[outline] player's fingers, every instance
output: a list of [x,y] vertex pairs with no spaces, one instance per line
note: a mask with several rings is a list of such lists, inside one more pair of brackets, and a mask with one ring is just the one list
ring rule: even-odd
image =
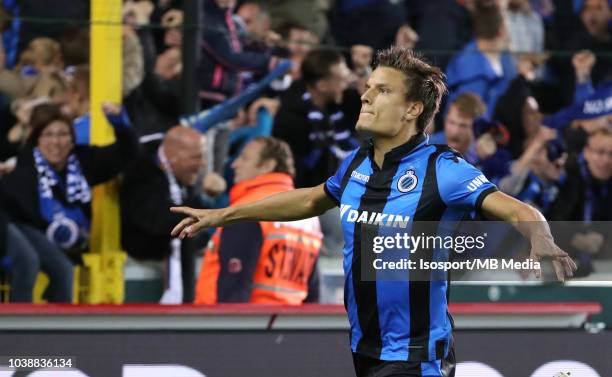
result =
[[[534,263],[534,266],[538,266],[541,265],[541,256],[536,254],[537,255],[531,255],[531,258],[533,262],[537,262],[539,263]],[[541,276],[541,268],[536,268],[538,267],[534,268],[530,271],[535,275],[535,277],[539,279]]]
[[204,228],[208,227],[208,223],[207,225],[202,219],[194,224],[189,226],[187,230],[188,234],[189,232],[189,237],[192,237],[201,232]]
[[555,271],[556,276],[559,281],[563,282],[565,279],[565,271],[561,261],[557,260],[553,260],[552,264]]
[[577,269],[577,265],[576,264],[570,257],[565,257],[567,258],[563,258],[562,263],[565,269],[567,277],[568,276],[569,277],[573,276],[573,272]]
[[171,212],[184,214],[185,215],[193,217],[197,217],[197,210],[189,207],[181,206],[179,207],[171,207],[170,210]]
[[555,244],[553,247],[549,247],[545,248],[538,253],[539,255],[544,257],[547,258],[561,258],[566,257],[569,255],[567,253],[557,246]]
[[203,229],[205,224],[201,221],[193,223],[184,229],[185,235],[188,237],[193,237]]
[[182,220],[175,226],[171,232],[171,236],[175,237],[181,233],[184,229],[186,227],[192,224],[197,221],[193,217],[189,217]]
[[561,248],[557,247],[556,247],[554,251],[554,256],[557,257],[561,257],[565,258],[570,256],[564,251]]

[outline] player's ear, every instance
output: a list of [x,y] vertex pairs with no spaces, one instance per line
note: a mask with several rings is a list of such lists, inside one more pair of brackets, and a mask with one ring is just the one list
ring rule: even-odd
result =
[[421,114],[423,111],[424,107],[422,102],[418,101],[414,102],[412,102],[408,107],[403,117],[404,119],[409,120],[417,119]]

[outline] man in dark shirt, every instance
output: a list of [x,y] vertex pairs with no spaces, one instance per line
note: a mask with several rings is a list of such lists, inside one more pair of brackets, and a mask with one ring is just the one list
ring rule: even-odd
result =
[[122,245],[129,255],[137,259],[150,260],[168,260],[167,293],[162,300],[166,303],[192,302],[194,295],[195,273],[195,246],[192,240],[180,240],[170,237],[169,231],[179,217],[167,211],[168,207],[182,203],[186,205],[202,205],[195,189],[198,184],[205,190],[212,187],[214,192],[222,192],[226,188],[223,180],[220,188],[216,181],[223,179],[215,175],[207,175],[198,183],[199,173],[205,163],[206,144],[203,137],[196,130],[177,126],[168,131],[159,147],[155,149],[153,154],[144,154],[128,168],[125,174],[120,193],[122,217]]
[[318,184],[335,172],[341,162],[357,145],[353,138],[354,125],[360,104],[357,92],[348,88],[350,72],[341,54],[328,50],[315,50],[308,54],[301,66],[302,79],[294,83],[287,93],[281,99],[281,106],[276,116],[273,132],[274,136],[286,141],[291,148],[296,161],[296,187],[307,187]]

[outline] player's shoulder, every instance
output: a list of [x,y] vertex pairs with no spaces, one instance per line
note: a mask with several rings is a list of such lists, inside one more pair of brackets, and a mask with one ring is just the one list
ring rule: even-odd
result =
[[463,159],[463,155],[459,152],[453,148],[445,144],[430,144],[431,147],[436,148],[431,151],[436,156],[436,160],[439,164],[439,162],[448,161],[456,163],[460,163]]

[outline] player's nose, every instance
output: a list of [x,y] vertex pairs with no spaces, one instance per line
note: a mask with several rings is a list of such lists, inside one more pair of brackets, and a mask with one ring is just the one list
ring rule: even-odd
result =
[[370,91],[369,89],[365,91],[360,98],[362,104],[371,104],[371,101],[369,93],[370,93]]

